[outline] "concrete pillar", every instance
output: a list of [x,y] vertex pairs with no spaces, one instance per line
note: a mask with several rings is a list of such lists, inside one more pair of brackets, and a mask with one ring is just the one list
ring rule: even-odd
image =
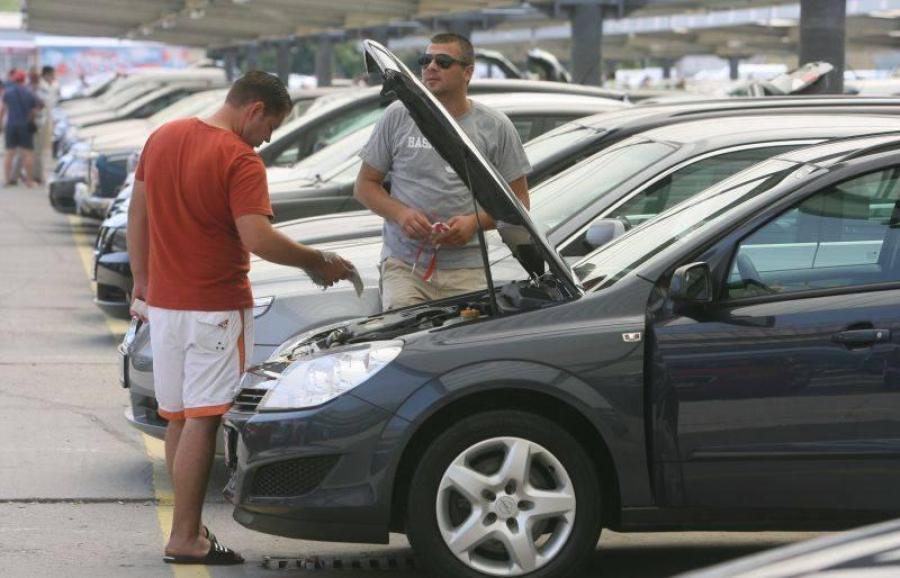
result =
[[315,60],[315,70],[318,86],[323,87],[331,86],[332,72],[333,47],[331,37],[323,36],[318,39]]
[[603,7],[599,4],[580,4],[568,9],[572,32],[571,52],[572,74],[572,82],[577,83],[596,86],[600,84],[600,71],[603,15]]
[[670,79],[671,77],[672,68],[676,61],[675,59],[665,58],[660,60],[660,64],[662,69],[663,79]]
[[732,80],[737,80],[739,77],[739,65],[741,58],[740,56],[728,56],[729,70],[729,78]]
[[846,0],[801,0],[800,29],[799,66],[814,61],[826,61],[835,68],[806,92],[817,93],[839,94],[843,92],[843,76],[845,65]]
[[235,72],[237,68],[237,55],[235,49],[226,49],[223,54],[224,65],[227,79],[230,83],[235,80]]
[[291,65],[291,55],[290,51],[292,43],[285,41],[277,43],[276,48],[277,52],[276,57],[277,73],[282,82],[287,86]]

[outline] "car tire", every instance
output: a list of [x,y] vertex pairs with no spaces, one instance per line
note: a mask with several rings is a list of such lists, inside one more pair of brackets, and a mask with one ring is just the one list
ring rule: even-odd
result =
[[581,444],[564,428],[547,418],[523,411],[504,410],[480,413],[454,423],[430,443],[413,475],[407,505],[407,535],[419,561],[443,576],[479,578],[491,576],[565,577],[580,568],[595,550],[601,529],[602,515],[602,497],[599,477],[593,462]]

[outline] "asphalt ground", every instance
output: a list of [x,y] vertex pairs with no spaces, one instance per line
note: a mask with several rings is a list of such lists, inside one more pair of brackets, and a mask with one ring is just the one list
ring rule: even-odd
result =
[[[291,540],[250,532],[231,520],[231,508],[220,495],[227,477],[222,462],[217,461],[206,499],[204,519],[222,542],[242,552],[248,563],[228,568],[167,566],[160,560],[171,517],[172,492],[164,466],[161,443],[131,428],[122,416],[129,396],[118,384],[116,346],[126,329],[125,321],[109,319],[93,305],[89,270],[97,222],[56,213],[49,205],[45,187],[28,188],[0,187],[0,578],[79,577],[285,577],[310,575],[428,577],[428,573],[408,567],[413,556],[403,535],[394,535],[389,545],[353,545]],[[601,544],[583,576],[611,578],[660,578],[813,536],[806,533],[704,533],[622,534],[603,532]],[[317,558],[331,568],[337,562],[344,570],[311,570],[300,567]]]

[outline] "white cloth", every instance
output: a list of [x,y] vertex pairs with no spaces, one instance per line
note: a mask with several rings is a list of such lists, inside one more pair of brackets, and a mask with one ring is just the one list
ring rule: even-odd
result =
[[167,420],[223,415],[230,408],[238,391],[240,379],[251,356],[253,345],[253,309],[214,312],[178,310],[149,307],[150,334],[153,347],[154,388],[160,415]]

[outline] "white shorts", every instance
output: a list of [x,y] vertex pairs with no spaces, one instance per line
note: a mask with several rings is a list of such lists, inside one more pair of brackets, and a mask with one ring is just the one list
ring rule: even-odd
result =
[[253,309],[214,312],[177,310],[149,307],[149,321],[153,355],[154,386],[159,415],[169,421],[195,417],[222,415],[230,409],[236,396],[240,381],[253,347]]

